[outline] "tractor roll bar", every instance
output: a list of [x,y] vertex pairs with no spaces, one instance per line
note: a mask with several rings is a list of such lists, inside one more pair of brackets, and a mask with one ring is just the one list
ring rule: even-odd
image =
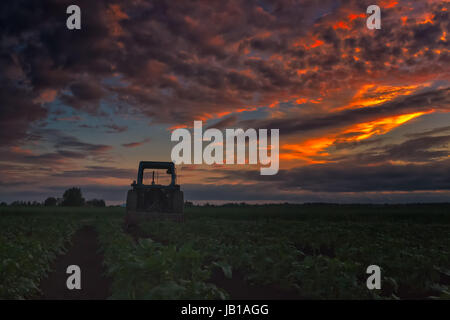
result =
[[171,181],[170,186],[172,186],[176,184],[176,177],[175,166],[173,162],[168,162],[146,161],[140,161],[139,166],[137,180],[137,185],[142,185],[143,183],[143,173],[145,169],[167,169],[167,173],[172,175],[171,176]]

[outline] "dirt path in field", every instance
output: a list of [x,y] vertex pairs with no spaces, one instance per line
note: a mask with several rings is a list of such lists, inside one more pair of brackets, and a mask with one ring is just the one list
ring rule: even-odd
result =
[[[107,299],[110,295],[111,280],[104,276],[105,270],[102,264],[103,260],[103,256],[99,251],[99,245],[96,230],[91,226],[84,226],[73,235],[72,244],[66,254],[58,257],[51,267],[51,271],[47,277],[41,281],[40,288],[42,292],[41,299]],[[78,265],[81,270],[81,290],[69,290],[65,284],[70,274],[66,274],[66,270],[69,265]]]

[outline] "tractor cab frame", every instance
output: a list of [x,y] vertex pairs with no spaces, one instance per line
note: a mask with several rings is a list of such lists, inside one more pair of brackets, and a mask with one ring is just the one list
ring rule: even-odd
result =
[[[131,184],[132,189],[127,192],[126,213],[125,221],[127,226],[137,224],[143,220],[165,219],[178,220],[183,220],[184,202],[184,197],[183,193],[180,189],[180,185],[176,184],[177,179],[175,166],[173,162],[140,161],[138,171],[137,180]],[[166,185],[155,184],[155,178],[153,170],[153,178],[151,184],[144,184],[144,171],[150,169],[165,169],[167,174],[171,175],[170,184]]]

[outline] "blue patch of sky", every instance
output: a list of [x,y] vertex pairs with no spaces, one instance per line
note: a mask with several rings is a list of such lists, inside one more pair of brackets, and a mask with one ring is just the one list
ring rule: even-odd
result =
[[[58,98],[53,102],[48,104],[49,114],[45,128],[59,131],[67,135],[74,136],[82,141],[94,144],[102,144],[120,147],[122,144],[141,141],[148,139],[155,141],[162,138],[165,134],[167,126],[150,124],[150,119],[145,117],[131,116],[125,116],[114,112],[114,106],[105,102],[101,102],[100,109],[100,115],[95,115],[85,112],[77,110],[63,103]],[[114,125],[120,127],[127,127],[127,130],[122,132],[115,132],[107,125]]]

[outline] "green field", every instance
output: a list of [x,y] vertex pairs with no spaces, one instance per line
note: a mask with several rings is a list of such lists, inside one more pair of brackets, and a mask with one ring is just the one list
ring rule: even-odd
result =
[[[75,231],[83,225],[93,225],[97,230],[106,276],[111,279],[110,298],[119,299],[354,299],[450,299],[450,204],[412,205],[327,205],[323,204],[297,205],[278,205],[250,206],[246,205],[190,207],[186,208],[186,222],[148,222],[128,233],[124,231],[122,224],[124,208],[70,208],[52,207],[24,208],[0,207],[0,299],[38,298],[40,294],[39,283],[50,270],[50,263],[74,244],[69,241]],[[382,290],[368,290],[366,286],[366,268],[370,265],[379,265],[382,271]]]

